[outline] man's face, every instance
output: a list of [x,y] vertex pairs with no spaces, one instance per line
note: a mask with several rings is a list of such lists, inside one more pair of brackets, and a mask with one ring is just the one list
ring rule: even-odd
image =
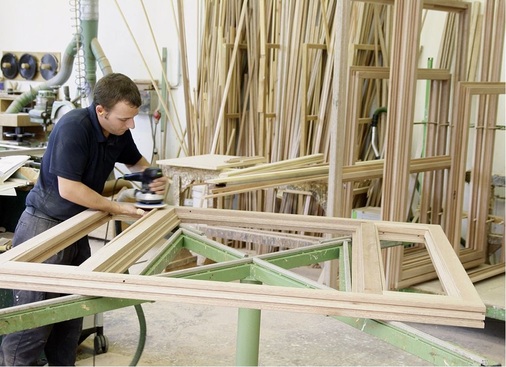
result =
[[124,101],[120,101],[110,110],[106,110],[100,105],[97,106],[97,111],[99,122],[106,136],[109,134],[118,135],[122,135],[129,129],[134,129],[135,127],[134,117],[138,114],[139,109],[131,106]]

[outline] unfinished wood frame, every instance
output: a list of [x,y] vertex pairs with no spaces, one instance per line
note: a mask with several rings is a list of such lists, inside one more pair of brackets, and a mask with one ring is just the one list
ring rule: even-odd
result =
[[[417,80],[429,80],[431,84],[431,99],[429,109],[429,119],[427,123],[427,136],[424,157],[411,159],[409,165],[409,173],[415,172],[423,175],[423,182],[420,205],[420,212],[424,214],[418,219],[422,223],[440,224],[443,210],[444,196],[443,188],[451,166],[451,160],[447,143],[450,128],[448,123],[449,119],[449,109],[451,76],[448,70],[432,69],[417,69]],[[362,169],[376,161],[357,162],[358,158],[358,146],[357,137],[364,134],[359,131],[365,124],[370,123],[371,119],[361,117],[360,113],[363,85],[366,80],[387,80],[390,76],[389,69],[382,67],[351,67],[349,77],[348,112],[346,135],[347,149],[345,157],[348,166],[344,167],[345,172],[351,168]],[[435,275],[428,253],[422,245],[418,244],[407,249],[400,247],[396,249],[400,258],[397,273],[397,279],[395,287],[407,287],[422,281],[433,279]],[[375,180],[384,176],[384,168],[379,175],[375,175],[369,170],[363,170],[370,175],[356,176],[350,180],[345,180],[345,196],[343,200],[345,207],[345,215],[350,216],[354,205],[353,201],[356,183],[360,180]]]
[[[450,12],[456,14],[456,46],[453,84],[466,79],[467,46],[470,14],[470,4],[465,2],[434,1],[412,2],[389,0],[372,0],[371,2],[394,5],[394,28],[391,45],[390,83],[388,105],[385,157],[382,192],[382,220],[406,221],[408,204],[408,185],[411,143],[412,139],[412,125],[404,122],[413,120],[413,109],[421,16],[422,8]],[[398,247],[394,249],[388,249],[386,258],[387,282],[390,287],[396,288],[400,286],[401,266],[403,259],[403,247]],[[331,162],[331,165],[342,165],[338,162]]]
[[[427,123],[428,135],[425,157],[416,158],[417,164],[432,161],[438,156],[442,160],[449,158],[446,141],[449,128],[448,124],[451,75],[447,70],[429,69],[417,69],[417,80],[430,80],[431,87],[430,119]],[[350,67],[347,118],[347,124],[345,132],[346,149],[344,157],[346,168],[363,163],[358,161],[359,151],[358,136],[362,136],[366,125],[371,122],[371,117],[361,117],[362,93],[365,80],[386,80],[390,77],[389,68],[383,67]],[[422,195],[424,210],[435,214],[433,223],[428,217],[424,217],[422,222],[440,224],[439,217],[442,211],[443,200],[442,196],[444,172],[440,167],[427,165],[427,170],[424,177],[423,195]],[[343,199],[345,216],[351,216],[352,209],[354,208],[353,199],[355,195],[357,181],[347,180]],[[372,179],[373,177],[364,175],[364,179]],[[408,172],[412,171],[411,167]]]
[[[506,83],[482,82],[464,82],[459,84],[458,95],[458,104],[455,113],[454,121],[459,121],[452,131],[452,172],[449,183],[448,192],[452,194],[447,196],[446,232],[462,262],[467,267],[473,267],[484,263],[487,257],[486,225],[488,220],[489,208],[490,188],[492,176],[492,165],[496,126],[497,101],[493,99],[505,92]],[[462,221],[467,154],[469,146],[469,132],[472,115],[472,101],[475,96],[479,97],[485,114],[478,116],[476,123],[477,134],[475,141],[473,159],[473,166],[471,170],[471,186],[470,209],[467,216],[469,229],[465,248],[461,249]]]
[[[38,263],[62,248],[61,241],[69,243],[81,236],[90,228],[106,219],[115,219],[104,213],[87,211],[0,255],[0,272],[4,288],[53,291],[74,294],[157,301],[164,301],[315,313],[331,315],[358,317],[475,327],[483,327],[485,307],[439,226],[384,222],[371,222],[348,219],[311,217],[294,215],[213,209],[181,208],[155,209],[112,240],[82,265],[78,267]],[[357,279],[365,276],[364,281],[355,286],[355,292],[343,292],[332,289],[301,289],[272,286],[190,280],[122,274],[137,260],[180,223],[190,223],[270,230],[302,230],[327,233],[333,236],[358,233],[365,239],[361,252],[366,256],[355,255],[354,264],[360,270]],[[374,293],[368,291],[375,280],[365,274],[373,262],[378,265],[377,257],[379,241],[425,241],[447,295],[427,295],[393,292],[373,286]],[[83,218],[88,218],[88,224],[80,224]],[[381,277],[381,269],[374,273]],[[27,262],[30,258],[37,262]]]

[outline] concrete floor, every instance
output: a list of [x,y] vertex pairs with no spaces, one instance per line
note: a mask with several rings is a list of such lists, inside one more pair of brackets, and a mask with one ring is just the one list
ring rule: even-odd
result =
[[[429,362],[333,318],[319,315],[270,311],[262,311],[260,339],[259,366],[431,366]],[[237,308],[232,308],[161,302],[143,304],[147,325],[146,344],[138,365],[146,366],[211,366],[236,365]],[[139,323],[134,308],[130,307],[105,313],[103,317],[104,335],[108,338],[109,348],[107,353],[94,356],[93,334],[80,345],[77,366],[110,366],[129,365],[135,353],[139,337]],[[426,333],[483,357],[486,361],[505,365],[505,325],[503,321],[487,320],[485,329],[475,329],[415,324],[409,325]],[[302,268],[296,271],[311,279],[317,279],[320,269]]]
[[[272,366],[428,366],[432,364],[376,338],[329,317],[314,315],[263,311],[260,341],[259,365]],[[143,305],[147,321],[147,330],[146,344],[139,365],[152,366],[211,366],[235,365],[236,345],[237,309],[217,307],[158,302]],[[130,307],[106,313],[104,317],[104,333],[109,341],[108,353],[93,356],[93,335],[80,345],[78,366],[102,365],[107,366],[128,365],[134,356],[139,336],[139,327],[134,308]],[[485,330],[419,325],[415,325],[425,332],[456,344],[501,365],[505,364],[504,347],[504,322],[489,322]]]

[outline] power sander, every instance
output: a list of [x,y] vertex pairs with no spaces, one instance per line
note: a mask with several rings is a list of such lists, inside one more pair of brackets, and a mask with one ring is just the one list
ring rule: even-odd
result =
[[141,181],[141,189],[136,189],[134,195],[137,202],[137,206],[142,208],[159,207],[164,204],[163,203],[164,196],[151,191],[148,185],[154,180],[163,176],[162,170],[160,168],[152,167],[147,167],[144,171],[127,174],[123,176],[123,179],[130,181]]

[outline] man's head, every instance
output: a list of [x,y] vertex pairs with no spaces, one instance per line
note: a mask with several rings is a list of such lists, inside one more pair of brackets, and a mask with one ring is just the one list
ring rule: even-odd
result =
[[95,104],[103,106],[105,110],[111,110],[118,102],[122,101],[134,108],[138,108],[142,103],[139,90],[136,84],[128,77],[120,73],[110,73],[98,80],[93,91]]
[[133,119],[138,113],[139,106],[141,105],[141,99],[139,90],[136,84],[129,78],[123,74],[115,73],[111,73],[100,79],[95,86],[94,91],[94,102],[99,121],[106,136],[109,134],[121,135],[129,129],[133,129],[135,126]]

